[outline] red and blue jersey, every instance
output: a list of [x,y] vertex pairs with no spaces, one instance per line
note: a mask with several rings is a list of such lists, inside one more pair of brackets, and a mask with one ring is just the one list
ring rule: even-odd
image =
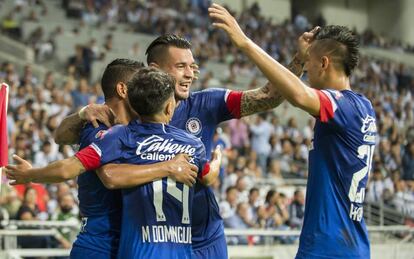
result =
[[[80,213],[82,217],[82,228],[74,244],[75,247],[82,247],[90,250],[94,250],[107,253],[108,257],[117,255],[121,222],[121,215],[122,203],[121,192],[118,190],[108,190],[100,180],[95,171],[89,170],[78,176],[77,180],[78,186],[78,194]],[[107,132],[107,127],[101,123],[98,128],[94,128],[92,124],[88,123],[81,132],[80,137],[80,149],[87,147],[92,143],[102,138]]]
[[[169,124],[185,130],[189,133],[201,139],[205,146],[208,160],[210,158],[213,144],[213,139],[214,133],[219,123],[235,118],[240,118],[242,92],[233,91],[224,89],[210,89],[191,93],[188,99],[180,101],[176,109],[172,120]],[[197,209],[193,211],[193,224],[192,229],[193,245],[193,249],[200,249],[209,246],[214,241],[219,239],[224,236],[224,227],[222,219],[219,212],[219,208],[213,192],[210,188],[197,182],[195,189],[194,203],[197,204]]]
[[[132,188],[122,190],[122,222],[120,243],[118,253],[118,258],[191,258],[192,230],[192,217],[194,189],[166,177],[159,180]],[[143,164],[150,164],[170,160],[177,154],[184,153],[190,156],[190,162],[199,167],[199,178],[209,169],[203,143],[196,137],[172,126],[155,123],[140,123],[133,121],[127,126],[115,126],[110,129],[105,136],[80,151],[76,155],[86,169],[95,169],[106,163]]]
[[361,95],[349,90],[340,91],[326,90],[316,90],[320,100],[320,113],[316,120],[314,131],[314,137],[309,155],[309,174],[307,184],[304,223],[300,238],[299,249],[296,258],[370,258],[370,249],[367,231],[363,216],[363,202],[369,173],[371,169],[373,156],[377,133],[375,113],[370,101]]

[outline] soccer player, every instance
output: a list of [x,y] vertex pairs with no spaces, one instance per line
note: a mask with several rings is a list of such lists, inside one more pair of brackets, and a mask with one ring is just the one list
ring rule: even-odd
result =
[[[76,153],[74,157],[58,161],[42,168],[9,167],[7,174],[11,175],[16,172],[26,170],[30,174],[41,174],[50,171],[56,174],[60,171],[66,170],[71,174],[88,170],[95,170],[103,164],[110,162],[117,163],[151,164],[172,159],[176,155],[184,153],[190,157],[190,162],[197,166],[200,182],[207,182],[216,177],[219,171],[221,158],[221,153],[217,149],[211,163],[207,163],[204,146],[199,139],[180,129],[167,125],[173,115],[175,107],[174,88],[175,82],[173,77],[155,68],[144,68],[139,71],[128,84],[128,99],[135,111],[140,114],[141,123],[134,119],[128,126],[120,125],[113,127],[87,147]],[[136,187],[123,190],[123,204],[121,240],[118,258],[191,258],[191,215],[194,189],[177,182],[171,178],[165,178]]]
[[[119,172],[118,177],[114,178],[104,169],[100,169],[98,173],[89,170],[81,175],[81,171],[58,170],[56,171],[50,170],[46,172],[16,171],[9,175],[15,184],[30,182],[38,182],[47,183],[64,181],[78,176],[80,210],[83,222],[81,231],[76,240],[71,251],[71,258],[115,258],[117,254],[120,228],[121,206],[121,195],[119,191],[105,189],[119,187],[130,187],[150,182],[169,176],[179,182],[185,183],[190,186],[195,182],[196,172],[195,166],[187,162],[189,158],[183,155],[178,155],[172,160],[150,165],[141,165],[130,168],[118,167]],[[79,114],[75,114],[67,118],[70,126],[69,134],[80,135],[80,148],[86,147],[106,134],[107,126],[91,119],[95,118],[109,126],[112,117],[111,110],[115,114],[118,122],[125,125],[137,116],[127,102],[127,88],[126,84],[139,69],[143,67],[142,63],[127,59],[116,59],[107,66],[103,74],[101,83],[106,102],[106,106],[100,106],[96,109],[84,109],[82,117],[85,116],[95,124],[85,124],[86,120],[79,120]],[[30,163],[18,157],[14,157],[20,166],[31,167]],[[72,158],[68,162],[72,163],[77,158]],[[60,164],[65,168],[65,164]]]
[[309,161],[309,175],[307,185],[304,223],[300,238],[299,248],[296,258],[370,258],[369,240],[363,216],[363,204],[368,175],[371,169],[377,131],[374,111],[370,102],[366,97],[351,90],[349,78],[358,61],[358,40],[348,28],[341,26],[327,26],[319,30],[309,41],[307,56],[300,57],[304,64],[308,74],[310,87],[306,86],[301,80],[269,56],[245,35],[235,20],[226,9],[214,3],[209,9],[210,17],[215,20],[213,25],[224,30],[236,46],[241,50],[254,62],[270,81],[275,89],[283,95],[289,102],[313,115],[316,119],[313,142],[310,148]]
[[[229,119],[238,118],[265,111],[278,106],[284,100],[276,91],[270,91],[270,84],[248,91],[236,91],[224,89],[211,89],[190,93],[190,89],[194,76],[194,60],[191,50],[190,42],[176,35],[163,35],[154,40],[146,50],[148,66],[157,67],[170,74],[176,79],[175,94],[177,101],[177,108],[170,124],[178,128],[183,129],[201,139],[205,145],[207,157],[211,155],[213,136],[218,124]],[[195,202],[197,209],[193,211],[192,241],[194,254],[193,258],[228,258],[223,222],[219,213],[219,208],[212,191],[208,186],[202,185],[197,182],[195,188]],[[64,139],[66,143],[73,143],[77,142],[76,135],[71,132],[68,120],[64,120],[59,127],[57,138]],[[295,55],[294,59],[287,67],[296,74],[300,75],[303,70]],[[113,179],[124,174],[117,173],[117,165],[107,165],[106,171]]]

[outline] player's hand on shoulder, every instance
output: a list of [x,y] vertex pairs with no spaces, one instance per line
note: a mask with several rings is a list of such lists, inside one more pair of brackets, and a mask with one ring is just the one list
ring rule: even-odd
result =
[[198,167],[190,163],[190,158],[188,155],[184,154],[177,154],[172,160],[168,161],[169,163],[169,167],[170,177],[177,181],[185,184],[191,187],[195,184],[197,177]]
[[9,165],[5,167],[6,178],[7,177],[10,181],[11,179],[10,185],[15,185],[27,183],[31,182],[30,174],[29,170],[33,167],[32,166],[29,162],[20,157],[16,155],[13,155],[13,158],[16,163],[15,165]]
[[235,18],[229,13],[229,11],[219,4],[214,3],[208,8],[209,16],[214,19],[213,26],[222,29],[227,33],[231,40],[235,45],[235,46],[239,48],[243,47],[248,40],[248,39],[244,33],[241,29]]
[[81,119],[89,122],[92,123],[95,128],[99,127],[98,121],[104,124],[108,127],[114,126],[116,117],[115,114],[110,107],[104,104],[89,104],[81,109],[79,112],[79,116]]

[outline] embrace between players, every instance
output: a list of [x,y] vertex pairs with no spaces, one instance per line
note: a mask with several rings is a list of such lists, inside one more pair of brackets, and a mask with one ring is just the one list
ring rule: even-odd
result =
[[[223,89],[211,89],[190,93],[190,87],[197,71],[188,40],[172,35],[160,36],[150,44],[146,52],[148,67],[139,62],[127,59],[117,59],[107,66],[102,77],[102,89],[105,96],[105,106],[89,105],[64,120],[56,132],[56,143],[61,144],[80,143],[80,151],[72,157],[52,163],[44,168],[32,168],[28,162],[14,155],[17,165],[8,166],[6,172],[13,184],[32,182],[59,182],[78,176],[80,209],[83,225],[70,253],[72,258],[228,258],[223,224],[214,195],[209,186],[218,176],[222,152],[217,148],[211,157],[213,133],[220,122],[276,108],[284,99],[315,117],[316,121],[313,144],[310,150],[305,216],[296,258],[370,258],[368,235],[362,215],[362,205],[376,139],[375,115],[371,103],[363,96],[351,91],[349,78],[358,61],[358,41],[347,28],[340,26],[329,26],[304,33],[298,40],[298,50],[287,69],[268,55],[246,36],[230,13],[220,5],[214,4],[208,10],[214,26],[225,31],[235,45],[251,59],[269,80],[264,87],[247,91],[235,91]],[[310,88],[300,80],[304,67],[307,71]],[[119,125],[112,126],[115,120]]]

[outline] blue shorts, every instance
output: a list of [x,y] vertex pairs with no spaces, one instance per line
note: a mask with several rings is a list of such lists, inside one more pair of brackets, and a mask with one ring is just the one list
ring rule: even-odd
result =
[[223,234],[223,236],[213,242],[209,246],[195,250],[193,248],[192,258],[195,259],[208,259],[212,258],[217,259],[228,259],[227,245],[225,236]]
[[99,251],[86,248],[74,245],[70,253],[70,259],[116,259],[118,255],[115,255],[109,251],[105,252],[106,251]]

